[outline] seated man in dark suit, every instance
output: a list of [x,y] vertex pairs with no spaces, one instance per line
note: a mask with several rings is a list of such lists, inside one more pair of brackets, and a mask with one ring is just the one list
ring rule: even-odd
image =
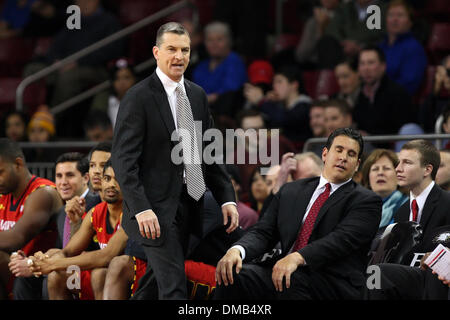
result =
[[439,187],[434,181],[440,162],[439,152],[432,143],[424,140],[414,140],[404,144],[399,154],[400,162],[396,169],[399,186],[410,189],[410,200],[406,202],[399,208],[394,222],[411,221],[419,222],[423,231],[423,240],[412,249],[410,253],[403,259],[402,264],[392,264],[384,263],[379,265],[381,273],[380,287],[365,291],[368,299],[433,299],[440,298],[438,289],[424,290],[424,283],[428,283],[429,274],[419,269],[421,258],[430,250],[429,246],[437,229],[450,224],[450,194]]
[[[217,288],[215,295],[215,299],[263,298],[276,299],[359,299],[364,283],[364,276],[370,244],[377,231],[381,216],[381,198],[352,181],[352,177],[358,168],[363,150],[363,140],[358,132],[349,128],[343,128],[335,131],[330,135],[322,153],[324,166],[320,177],[308,178],[285,184],[276,194],[263,218],[248,231],[225,255],[219,262],[216,269]],[[273,267],[262,266],[251,262],[273,247],[280,240],[283,253]]]

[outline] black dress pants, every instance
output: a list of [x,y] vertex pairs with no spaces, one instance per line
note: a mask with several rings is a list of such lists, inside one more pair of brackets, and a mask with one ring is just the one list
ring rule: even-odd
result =
[[250,263],[248,264],[243,264],[243,268],[237,275],[234,268],[233,273],[234,284],[226,286],[222,284],[217,286],[215,291],[214,298],[216,300],[256,299],[261,300],[325,300],[348,299],[356,299],[360,298],[360,290],[354,287],[345,279],[338,279],[331,276],[312,271],[307,267],[299,267],[296,271],[291,274],[291,284],[289,289],[283,288],[282,292],[276,291],[272,281],[272,268],[270,267]]
[[449,288],[446,286],[428,269],[424,271],[419,268],[396,264],[383,263],[378,265],[380,268],[380,289],[370,289],[366,288],[364,295],[366,299],[371,300],[448,300]]
[[142,245],[142,248],[145,253],[147,260],[147,268],[146,273],[141,279],[139,283],[139,287],[132,299],[135,300],[155,298],[157,292],[158,299],[163,300],[182,300],[187,299],[187,288],[184,262],[189,240],[189,218],[195,204],[195,200],[188,195],[184,184],[181,194],[176,216],[174,220],[167,230],[161,232],[167,232],[165,240],[161,246],[150,246]]

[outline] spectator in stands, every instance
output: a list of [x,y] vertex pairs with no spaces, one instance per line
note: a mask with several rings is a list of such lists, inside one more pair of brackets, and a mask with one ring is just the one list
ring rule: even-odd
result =
[[52,36],[62,27],[66,20],[66,10],[72,1],[66,0],[8,0],[3,7],[2,13],[0,15],[0,38],[8,38],[18,36]]
[[[30,142],[38,142],[36,143],[54,141],[56,135],[55,128],[55,124],[53,116],[48,110],[47,106],[42,105],[38,109],[38,111],[34,113],[28,125],[28,138]],[[28,162],[54,162],[57,156],[57,150],[53,149],[45,148],[34,148],[32,149],[28,149],[25,153]]]
[[31,174],[26,164],[24,155],[17,143],[5,138],[0,138],[0,145],[0,271],[0,299],[4,299],[11,291],[14,278],[8,268],[11,253],[17,251],[15,258],[21,259],[38,251],[45,251],[54,246],[57,234],[53,221],[57,211],[62,205],[61,199],[55,188],[55,183]]
[[359,72],[362,82],[361,90],[353,111],[353,119],[356,123],[359,129],[365,131],[369,134],[396,134],[403,124],[415,121],[416,117],[415,111],[412,105],[411,98],[407,91],[390,79],[385,72],[386,68],[386,62],[384,54],[378,47],[366,47],[359,53]]
[[358,58],[350,58],[336,65],[334,71],[339,87],[339,91],[336,96],[336,97],[340,99],[344,99],[353,110],[353,108],[360,93],[361,86],[358,70]]
[[353,127],[353,121],[350,107],[345,100],[334,99],[336,100],[330,100],[325,103],[324,114],[325,125],[326,131],[326,135],[328,135],[332,132],[339,128]]
[[240,53],[250,61],[254,59],[263,57],[267,48],[267,36],[270,32],[270,23],[268,23],[273,9],[270,0],[253,0],[241,1],[215,0],[212,12],[214,19],[228,23],[234,32],[235,38],[235,45],[236,51]]
[[[99,93],[94,99],[91,106],[91,110],[99,110],[107,114],[113,127],[114,128],[120,102],[127,91],[130,88],[136,83],[138,79],[131,61],[125,58],[120,58],[112,63],[109,69],[110,79],[112,83],[111,91]],[[97,139],[92,141],[98,141]]]
[[230,164],[226,164],[226,169],[231,178],[232,183],[235,191],[236,198],[237,208],[239,215],[239,224],[244,230],[256,223],[258,219],[258,213],[253,209],[248,206],[240,200],[240,194],[242,189],[240,184],[242,184],[238,168],[234,165]]
[[267,93],[265,100],[259,105],[259,109],[266,117],[269,127],[274,128],[280,128],[283,134],[296,145],[297,149],[300,149],[304,142],[312,136],[309,125],[309,111],[312,101],[310,97],[304,94],[304,89],[302,79],[302,75],[299,69],[293,65],[286,65],[279,68],[275,73],[273,81],[273,91]]
[[412,8],[403,0],[393,0],[388,5],[386,20],[386,28],[387,34],[380,46],[384,53],[386,58],[386,72],[390,79],[399,84],[412,95],[418,90],[423,78],[427,64],[427,60],[425,51],[422,45],[414,36],[411,31],[413,23],[413,15]]
[[269,194],[268,187],[266,181],[266,176],[260,174],[261,167],[259,166],[255,168],[250,176],[249,196],[249,200],[251,208],[256,211],[259,215],[263,206],[264,202]]
[[[309,116],[309,125],[312,132],[314,138],[322,138],[326,137],[326,131],[324,115],[324,111],[325,101],[321,101],[315,100],[311,105]],[[311,151],[320,157],[322,153],[323,145],[319,144],[314,144],[310,146],[309,151]]]
[[[258,155],[260,151],[259,130],[262,129],[267,129],[262,113],[254,109],[250,109],[246,110],[242,110],[237,117],[240,130],[236,132],[237,139],[229,140],[228,139],[227,144],[231,143],[234,148],[234,152],[226,154],[226,163],[233,163],[237,165],[241,174],[243,194],[243,201],[247,200],[245,196],[249,191],[248,187],[250,184],[250,176],[253,171],[259,164],[260,157]],[[287,152],[294,152],[296,149],[293,143],[288,140],[284,135],[278,133],[274,130],[267,131],[267,143],[265,147],[267,148],[267,155],[271,157],[272,141],[279,143],[279,161],[281,161],[281,155]],[[244,146],[245,153],[243,155],[239,153],[242,149],[241,146]],[[255,129],[254,133],[249,129]],[[256,159],[256,164],[254,161],[250,159]],[[253,133],[257,136],[253,138]],[[245,161],[240,161],[239,159],[243,159]]]
[[283,154],[279,172],[273,184],[273,188],[269,190],[269,194],[265,201],[260,214],[259,220],[262,219],[274,196],[284,184],[301,179],[309,178],[319,176],[323,167],[323,163],[319,156],[312,152],[307,152],[295,154],[291,152],[287,152],[289,153]]
[[398,190],[398,183],[395,169],[399,162],[398,157],[395,152],[385,149],[375,149],[367,158],[362,167],[362,185],[367,188],[373,191],[381,197],[383,202],[382,215],[379,227],[382,228],[392,223],[393,223],[395,214],[402,204],[407,201],[408,197]]
[[113,129],[110,118],[108,116],[105,112],[98,110],[94,110],[89,113],[85,121],[84,126],[86,137],[89,141],[102,142],[107,141],[111,141],[113,137]]
[[29,119],[28,115],[22,112],[16,111],[12,111],[5,116],[2,128],[3,127],[5,131],[5,136],[13,141],[20,142],[27,141],[27,127]]
[[46,142],[50,141],[55,134],[55,127],[53,115],[49,112],[47,106],[40,106],[37,112],[33,114],[33,115],[28,125],[28,134],[30,142]]
[[265,96],[272,88],[272,84],[274,73],[273,68],[269,61],[263,60],[255,60],[249,65],[248,70],[249,82],[245,83],[243,90],[243,94],[246,100],[243,109],[245,110],[254,107],[254,108],[264,101]]
[[288,182],[295,181],[301,179],[313,177],[320,176],[321,171],[323,164],[321,160],[318,156],[311,152],[306,152],[304,153],[299,153],[294,155],[293,153],[287,153],[282,156],[282,161],[280,171],[277,178],[276,182],[273,188],[272,193],[273,194],[277,193],[282,186]]
[[[48,53],[45,57],[43,62],[35,62],[28,65],[23,72],[25,77],[40,70],[46,66],[64,58],[120,30],[120,26],[116,18],[101,7],[100,0],[76,0],[75,4],[79,6],[81,11],[81,29],[74,31],[65,27],[59,31],[54,38]],[[49,77],[50,85],[54,86],[50,104],[51,108],[80,93],[86,88],[108,79],[108,74],[106,68],[108,62],[119,57],[122,53],[124,40],[118,40],[83,57],[76,61],[64,66],[54,77]],[[74,136],[80,134],[79,126],[85,114],[84,109],[72,108],[58,116],[58,132],[60,136]]]
[[272,191],[275,185],[279,175],[281,167],[280,165],[273,165],[267,170],[266,175],[266,182],[268,189],[268,190],[269,195]]
[[320,0],[320,6],[313,7],[313,14],[306,22],[299,42],[296,47],[295,56],[298,63],[305,67],[310,66],[317,66],[318,61],[317,46],[318,41],[322,36],[328,24],[333,17],[336,10],[340,2],[339,0]]
[[447,191],[450,191],[450,150],[446,149],[440,151],[440,155],[441,159],[440,165],[436,175],[436,183],[443,189]]
[[23,35],[27,37],[49,37],[53,36],[63,27],[65,27],[66,21],[68,16],[66,12],[69,5],[73,4],[73,0],[38,0],[32,3],[31,12],[28,22],[23,29]]
[[385,5],[379,0],[352,0],[342,4],[337,8],[333,17],[326,27],[325,33],[319,42],[318,46],[319,60],[322,68],[334,68],[338,62],[343,60],[346,57],[356,56],[363,46],[374,45],[380,41],[384,30],[384,22],[381,26],[381,29],[369,29],[367,26],[367,20],[369,16],[367,9],[369,5],[378,5],[381,9],[381,16],[384,17]]
[[220,22],[212,22],[204,28],[205,44],[209,58],[199,63],[193,73],[193,81],[202,87],[206,92],[210,106],[218,100],[219,96],[225,93],[239,90],[247,80],[247,76],[245,64],[238,54],[232,51],[232,37],[230,28],[227,24]]
[[20,1],[14,0],[7,0],[3,6],[2,11],[0,14],[0,39],[3,39],[18,36],[27,23],[30,17],[31,9],[33,4],[37,0],[24,0]]
[[450,54],[443,59],[443,60],[441,65],[437,66],[434,81],[433,90],[427,97],[420,109],[420,123],[426,132],[434,132],[435,123],[439,115],[443,113],[445,107],[449,104],[450,99]]

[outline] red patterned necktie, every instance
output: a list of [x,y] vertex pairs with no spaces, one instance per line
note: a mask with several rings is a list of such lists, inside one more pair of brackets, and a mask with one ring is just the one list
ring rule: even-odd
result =
[[293,251],[297,251],[307,245],[308,241],[313,229],[315,221],[320,210],[324,203],[328,198],[330,194],[331,185],[328,182],[325,186],[325,191],[320,194],[313,204],[302,226],[293,248]]
[[417,222],[419,208],[418,207],[417,201],[414,199],[412,202],[412,210],[413,216],[412,218],[414,222]]

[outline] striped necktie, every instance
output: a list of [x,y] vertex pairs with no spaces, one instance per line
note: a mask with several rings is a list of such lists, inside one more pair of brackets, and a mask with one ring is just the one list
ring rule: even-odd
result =
[[176,89],[176,101],[177,123],[183,150],[183,161],[185,165],[187,192],[192,198],[198,201],[202,196],[206,190],[201,164],[200,152],[199,151],[201,132],[196,133],[196,130],[190,103],[183,89],[182,85],[179,82]]

